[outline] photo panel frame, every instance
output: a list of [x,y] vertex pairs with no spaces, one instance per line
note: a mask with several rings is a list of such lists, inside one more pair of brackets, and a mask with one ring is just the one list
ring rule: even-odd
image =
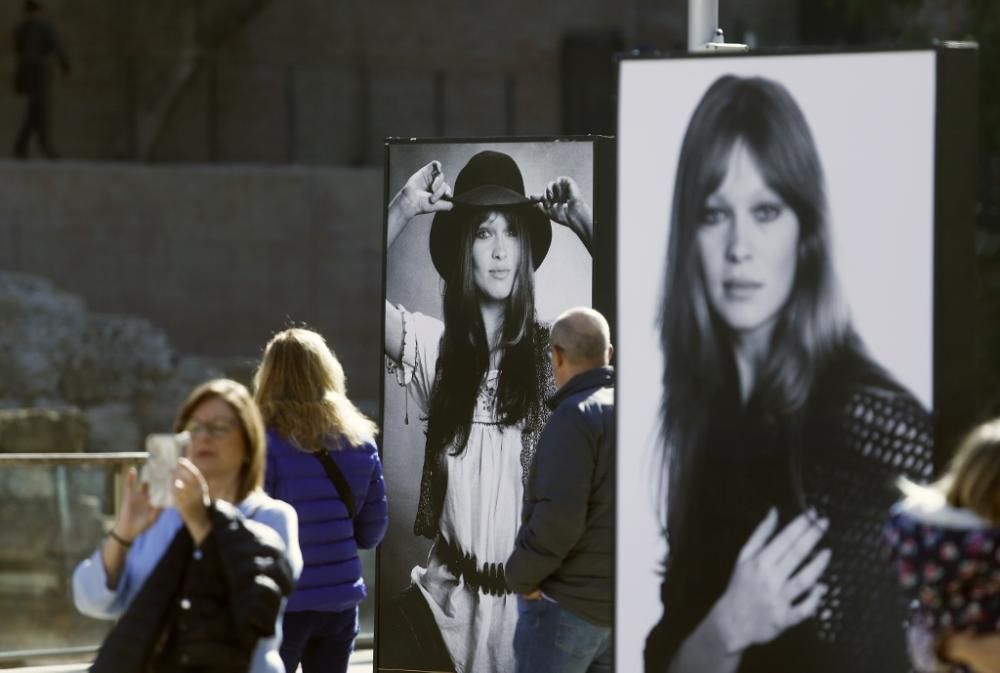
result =
[[[502,571],[520,521],[521,491],[531,455],[527,433],[540,431],[539,418],[502,420],[485,407],[495,395],[504,366],[501,354],[474,383],[475,405],[471,399],[457,405],[472,414],[465,443],[453,440],[448,451],[428,447],[432,409],[455,409],[444,401],[449,395],[458,400],[469,393],[443,393],[460,365],[443,340],[485,328],[487,298],[499,299],[504,322],[524,322],[524,297],[535,309],[524,342],[534,341],[532,360],[541,366],[548,326],[563,310],[583,304],[613,314],[614,225],[613,140],[601,137],[554,138],[390,139],[386,145],[385,300],[382,452],[390,511],[390,527],[378,555],[377,670],[513,670],[512,642],[517,603],[502,584]],[[586,237],[543,215],[537,202],[558,182],[591,211],[592,233]],[[399,226],[397,201],[416,192],[403,189],[407,184],[428,188],[439,173],[450,189],[444,200],[454,205],[454,214],[422,212]],[[492,208],[506,217],[481,219],[490,208],[472,207],[463,200],[472,188],[501,182],[517,206]],[[523,275],[493,298],[490,278],[504,281],[513,256],[532,253],[532,267],[542,246],[547,249],[526,290]],[[463,428],[464,415],[448,410],[432,416],[439,422]],[[524,184],[518,187],[502,176],[512,163]],[[452,264],[467,270],[464,294],[454,290],[462,282]],[[478,237],[442,242],[470,226],[469,235]],[[551,242],[536,236],[534,226],[551,230]],[[532,404],[541,403],[541,387],[533,383]],[[470,168],[486,156],[487,167]],[[448,299],[446,274],[454,289]],[[477,257],[480,244],[490,257]],[[530,377],[545,376],[540,367]],[[505,248],[503,237],[516,242]],[[517,334],[505,348],[523,338]]]
[[[616,665],[619,671],[707,670],[734,656],[738,670],[891,670],[906,663],[902,597],[879,546],[880,528],[897,493],[893,481],[901,475],[926,482],[975,414],[973,234],[975,205],[975,49],[961,44],[929,48],[854,52],[795,52],[621,59],[619,79],[617,280],[618,342]],[[820,530],[769,586],[737,559],[774,560],[774,541],[793,524],[789,537]],[[746,595],[773,597],[773,589],[807,567],[800,588],[770,613]],[[755,616],[733,629],[734,606]]]

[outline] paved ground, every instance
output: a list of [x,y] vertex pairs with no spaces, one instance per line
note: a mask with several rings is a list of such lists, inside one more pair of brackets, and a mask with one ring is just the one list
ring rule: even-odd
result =
[[[51,665],[4,669],[5,673],[85,673],[89,668],[90,662],[82,663]],[[369,649],[356,651],[352,657],[349,673],[373,673],[373,651]]]

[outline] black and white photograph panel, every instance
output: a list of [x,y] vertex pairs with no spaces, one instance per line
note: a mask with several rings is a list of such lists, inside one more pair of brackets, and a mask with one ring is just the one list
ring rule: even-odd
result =
[[624,60],[620,71],[618,183],[618,472],[616,624],[616,670],[655,673],[814,671],[909,671],[902,598],[881,547],[881,531],[901,476],[924,482],[931,476],[935,85],[934,51]]
[[517,617],[516,597],[507,590],[503,570],[520,524],[523,485],[547,411],[544,401],[554,390],[548,355],[548,325],[566,308],[591,305],[594,227],[594,150],[591,141],[536,142],[390,142],[387,152],[385,362],[382,449],[390,511],[390,528],[379,554],[378,670],[455,671],[459,673],[506,673],[513,670],[513,638]]

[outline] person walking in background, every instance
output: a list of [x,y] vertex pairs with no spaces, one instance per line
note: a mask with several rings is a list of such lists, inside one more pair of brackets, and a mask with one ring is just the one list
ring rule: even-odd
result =
[[270,495],[290,503],[298,513],[304,570],[285,613],[281,654],[286,670],[294,673],[301,662],[303,673],[346,672],[358,630],[358,604],[367,596],[358,549],[371,549],[380,543],[388,526],[388,509],[380,459],[374,439],[378,429],[347,397],[344,369],[321,335],[308,329],[291,328],[271,338],[255,376],[255,395],[267,427],[267,451],[265,489]]
[[884,533],[901,586],[912,602],[910,644],[914,667],[920,673],[967,670],[963,665],[978,673],[1000,673],[1000,420],[992,420],[973,429],[961,443],[946,474],[930,486],[918,485],[904,479],[899,484],[906,497],[893,508]]
[[17,158],[27,158],[29,154],[29,145],[32,134],[37,136],[41,151],[50,159],[57,159],[58,155],[52,144],[50,127],[51,107],[50,86],[51,74],[50,61],[54,56],[58,61],[65,76],[71,71],[69,61],[54,26],[46,16],[44,8],[38,0],[26,0],[24,4],[24,16],[14,31],[14,43],[16,59],[14,88],[16,93],[27,98],[23,120],[16,139],[14,153]]
[[613,352],[608,324],[601,314],[589,308],[577,308],[564,312],[552,326],[549,351],[558,392],[546,403],[553,410],[538,443],[525,492],[522,520],[513,551],[506,564],[506,582],[518,594],[518,620],[514,637],[515,673],[581,673],[611,670],[611,627],[613,618],[614,478],[614,372],[609,363]]
[[119,619],[102,645],[91,671],[99,673],[142,673],[148,671],[211,671],[221,673],[283,673],[278,651],[283,600],[291,591],[303,565],[297,537],[298,525],[293,507],[268,497],[260,488],[264,466],[264,426],[248,389],[233,380],[217,379],[198,386],[182,405],[174,429],[189,433],[192,444],[172,474],[173,506],[162,509],[151,504],[149,483],[139,483],[135,470],[130,470],[117,521],[96,551],[76,567],[73,576],[74,602],[82,613],[100,619]]

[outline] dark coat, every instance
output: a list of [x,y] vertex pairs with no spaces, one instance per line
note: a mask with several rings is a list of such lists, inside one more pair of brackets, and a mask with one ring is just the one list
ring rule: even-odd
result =
[[14,88],[16,93],[26,94],[33,88],[45,85],[48,78],[48,61],[54,56],[59,62],[64,72],[69,70],[69,62],[60,40],[51,22],[44,18],[33,17],[25,19],[19,23],[14,32],[14,40],[16,59]]
[[294,586],[293,572],[284,552],[284,543],[277,533],[265,525],[244,518],[233,505],[217,500],[209,510],[213,530],[197,549],[186,527],[182,527],[125,613],[106,638],[91,669],[92,673],[138,673],[148,670],[200,670],[226,672],[247,671],[258,639],[273,635],[275,622],[284,597],[290,594]]
[[514,592],[525,593],[539,588],[566,609],[595,624],[610,627],[613,615],[614,489],[614,371],[611,367],[599,367],[579,374],[564,385],[548,402],[553,411],[541,435],[525,492],[522,519],[514,550],[506,565],[506,583]]

